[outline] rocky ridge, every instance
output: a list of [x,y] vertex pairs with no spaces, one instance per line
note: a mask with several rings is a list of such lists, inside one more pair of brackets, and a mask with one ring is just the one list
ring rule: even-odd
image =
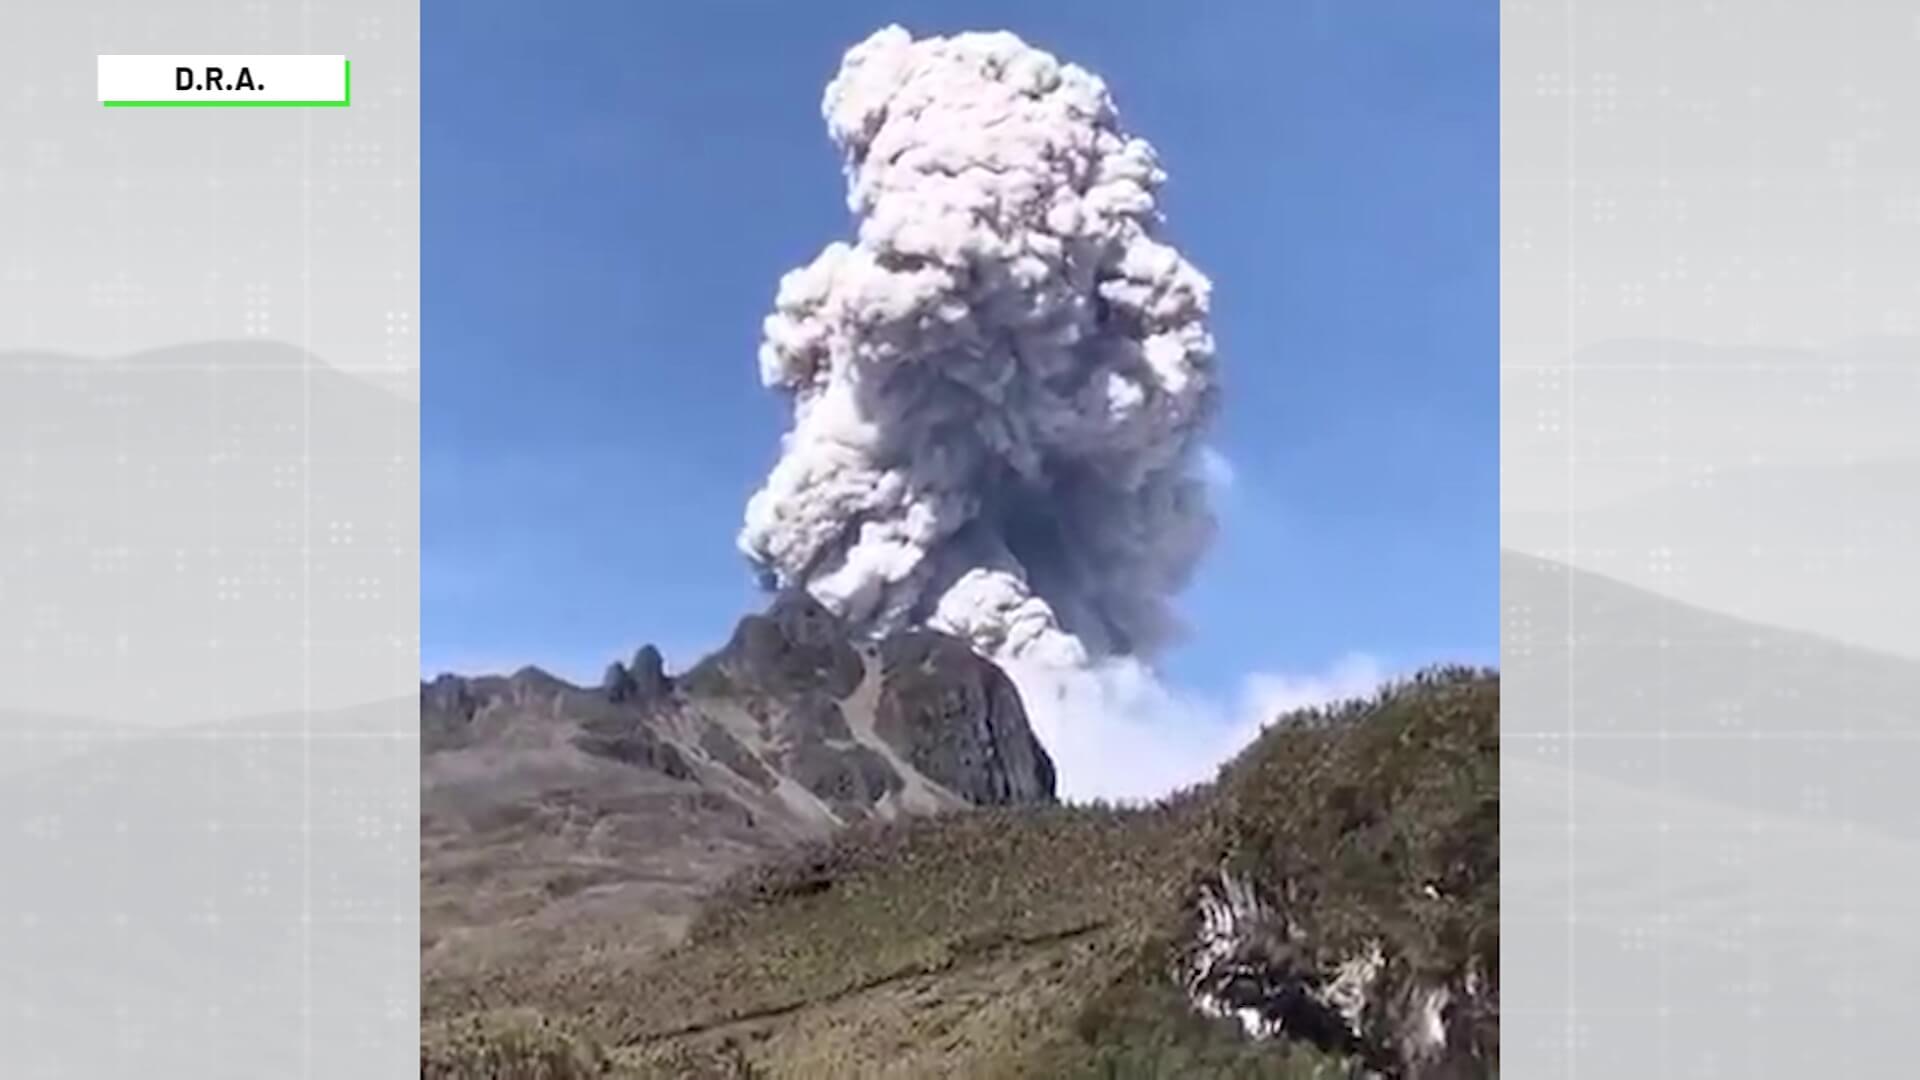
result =
[[1053,764],[1030,730],[1017,693],[1004,673],[953,638],[921,630],[870,642],[854,640],[841,622],[803,592],[778,596],[766,612],[742,618],[727,645],[681,674],[671,676],[652,645],[608,667],[599,686],[582,688],[531,666],[508,676],[440,676],[421,687],[423,916],[423,964],[429,975],[494,968],[504,958],[532,956],[593,932],[635,948],[675,941],[699,892],[760,856],[828,835],[847,824],[962,807],[1050,802],[1055,797]]

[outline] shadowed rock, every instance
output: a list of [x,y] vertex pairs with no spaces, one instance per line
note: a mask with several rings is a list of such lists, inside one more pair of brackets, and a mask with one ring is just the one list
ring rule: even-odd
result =
[[623,665],[617,661],[610,664],[602,678],[601,691],[607,699],[617,704],[647,705],[667,698],[672,688],[671,680],[665,675],[663,659],[657,648],[649,644],[641,647],[630,664]]
[[851,694],[864,676],[864,667],[845,626],[807,593],[790,590],[778,596],[765,614],[743,617],[726,646],[694,667],[685,678],[688,688],[696,694],[721,695],[737,693],[766,696],[778,696],[818,689],[838,698]]
[[924,630],[895,634],[881,642],[882,683],[875,719],[876,731],[921,773],[978,806],[1052,800],[1056,774],[1049,756],[1032,733],[1012,680],[994,664],[974,653],[960,640]]

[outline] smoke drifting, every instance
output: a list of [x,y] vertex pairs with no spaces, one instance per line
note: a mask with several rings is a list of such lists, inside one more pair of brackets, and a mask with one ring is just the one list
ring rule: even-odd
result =
[[822,113],[844,159],[857,240],[829,244],[811,264],[783,276],[759,355],[763,383],[791,395],[794,420],[776,467],[749,503],[739,545],[773,586],[800,585],[866,632],[926,624],[963,636],[991,657],[1057,669],[1085,669],[1108,657],[1150,658],[1176,630],[1168,599],[1183,586],[1215,528],[1196,452],[1217,396],[1206,278],[1157,236],[1156,190],[1164,178],[1149,144],[1124,132],[1102,80],[1002,32],[922,39],[890,26],[849,51],[825,94]]

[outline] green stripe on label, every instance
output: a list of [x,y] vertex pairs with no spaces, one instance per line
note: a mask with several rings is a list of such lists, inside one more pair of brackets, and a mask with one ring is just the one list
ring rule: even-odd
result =
[[286,100],[282,101],[234,100],[108,100],[101,103],[104,107],[235,108],[300,107],[304,108],[325,107],[349,107],[351,99],[351,61],[344,62],[344,97],[336,101],[308,101]]

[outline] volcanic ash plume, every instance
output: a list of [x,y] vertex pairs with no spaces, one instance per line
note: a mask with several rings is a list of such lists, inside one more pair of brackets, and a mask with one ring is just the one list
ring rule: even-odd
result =
[[959,634],[993,657],[1075,668],[1106,656],[1150,656],[1174,629],[1167,599],[1182,586],[1213,531],[1195,451],[1216,397],[1206,278],[1157,238],[1155,191],[1164,178],[1149,144],[1120,130],[1114,105],[1100,79],[1002,32],[922,40],[890,26],[849,51],[824,96],[823,115],[844,159],[858,240],[829,244],[811,264],[783,276],[759,356],[764,384],[790,394],[795,418],[778,463],[748,506],[740,546],[773,586],[800,585],[867,632],[925,624]]

